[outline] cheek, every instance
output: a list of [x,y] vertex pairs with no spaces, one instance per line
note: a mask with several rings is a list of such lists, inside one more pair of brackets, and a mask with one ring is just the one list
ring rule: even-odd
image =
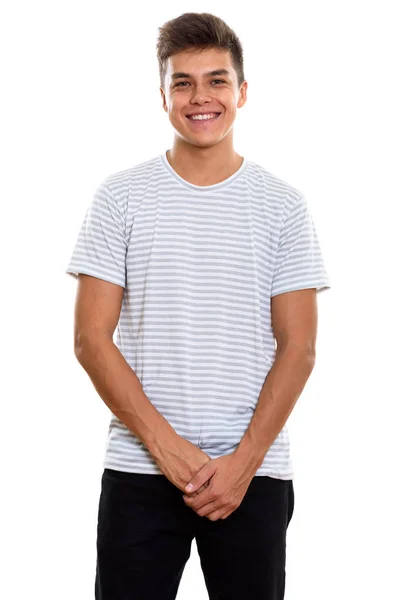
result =
[[168,117],[169,115],[170,122],[176,124],[180,122],[181,121],[181,117],[178,110],[177,112],[175,109],[170,111]]
[[169,115],[170,119],[171,119],[176,121],[185,119],[183,107],[175,105],[171,108],[170,107]]

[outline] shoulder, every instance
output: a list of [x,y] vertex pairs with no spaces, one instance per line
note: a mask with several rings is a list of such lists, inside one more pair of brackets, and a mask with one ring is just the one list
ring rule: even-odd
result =
[[290,211],[292,207],[304,197],[302,191],[293,185],[274,174],[258,163],[249,159],[248,164],[247,175],[249,187],[257,194],[258,193],[265,198],[270,206],[278,211]]
[[145,189],[153,175],[160,171],[160,155],[151,158],[124,169],[112,173],[105,176],[99,184],[98,189],[106,193],[110,200],[116,204],[124,213],[126,209],[133,190]]
[[116,195],[121,191],[128,189],[133,183],[138,184],[146,182],[151,174],[160,167],[160,157],[156,156],[127,168],[108,175],[103,179],[102,184],[108,187],[113,194]]

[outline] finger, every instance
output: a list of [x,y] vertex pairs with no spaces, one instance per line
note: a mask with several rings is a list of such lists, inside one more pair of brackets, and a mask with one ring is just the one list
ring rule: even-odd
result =
[[213,501],[205,505],[201,508],[195,511],[201,517],[205,516],[209,517],[212,513],[217,511],[221,514],[222,514],[226,513],[227,507],[223,505],[220,501]]
[[227,512],[220,517],[223,520],[227,518],[229,516],[235,511],[231,510]]
[[198,489],[195,493],[194,491],[194,496],[196,496],[202,492],[204,492],[205,489],[207,489],[207,487],[205,483],[204,485],[202,485],[200,489]]
[[194,498],[197,494],[204,490],[207,486],[206,484],[205,484],[201,486],[201,488],[196,491],[194,491],[190,493],[186,492],[185,495],[185,496],[189,498],[190,497]]
[[207,482],[201,486],[202,487],[198,489],[197,492],[194,493],[199,493],[204,490],[208,487],[208,482]]
[[206,483],[202,485],[200,489],[196,492],[193,494],[197,495],[201,492],[205,490],[208,486],[209,485],[209,481],[206,481],[208,482],[204,482]]
[[[190,506],[195,510],[197,510],[211,501],[210,495],[211,493],[210,489],[206,489],[199,494],[190,496],[186,495],[183,496],[186,503]],[[215,500],[215,498],[212,499]]]
[[187,496],[188,497],[192,497],[192,498],[196,497],[199,493],[205,489],[205,488],[203,485],[200,489]]
[[198,490],[204,483],[213,477],[217,469],[218,464],[218,460],[211,460],[203,466],[192,478],[190,482],[185,486],[185,492],[191,493]]
[[196,491],[189,494],[187,493],[183,496],[186,498],[195,498],[196,496],[207,488],[209,484],[209,481],[205,482],[201,487],[201,488]]
[[218,510],[206,515],[207,518],[212,521],[216,521],[224,518],[223,513],[221,510]]

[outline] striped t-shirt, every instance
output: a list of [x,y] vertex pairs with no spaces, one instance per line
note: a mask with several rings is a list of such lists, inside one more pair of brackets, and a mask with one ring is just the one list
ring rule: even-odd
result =
[[[314,223],[303,194],[245,156],[241,167],[232,176],[217,184],[205,186],[191,184],[176,173],[164,154],[108,176],[99,185],[88,208],[66,272],[75,277],[80,272],[122,286],[124,292],[119,322],[114,335],[114,342],[139,379],[148,398],[179,435],[199,447],[212,458],[232,453],[237,447],[253,416],[264,381],[274,361],[276,348],[271,321],[271,296],[295,290],[314,288],[319,292],[330,287]],[[162,474],[152,455],[139,438],[111,412],[103,466],[114,470],[147,474]],[[289,436],[286,423],[266,453],[255,475],[288,480],[293,478]]]

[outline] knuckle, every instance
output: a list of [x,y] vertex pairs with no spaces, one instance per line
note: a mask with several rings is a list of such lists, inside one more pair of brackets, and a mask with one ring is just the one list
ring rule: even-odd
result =
[[219,514],[213,514],[215,515],[210,515],[209,519],[212,521],[215,521],[219,519]]

